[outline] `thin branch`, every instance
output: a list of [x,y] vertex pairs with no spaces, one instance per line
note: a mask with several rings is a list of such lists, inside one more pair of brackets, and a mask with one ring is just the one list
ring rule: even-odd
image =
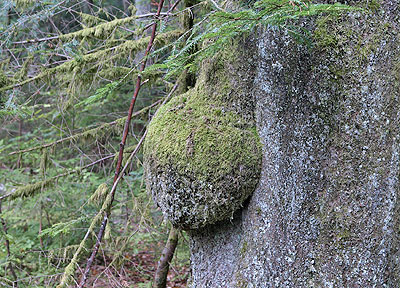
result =
[[223,11],[225,11],[223,9],[219,7],[217,3],[213,0],[209,0],[218,10]]
[[166,14],[168,17],[168,14],[174,10],[180,2],[180,0],[177,0],[171,7]]
[[61,36],[51,36],[53,37],[48,37],[35,39],[31,39],[22,41],[13,42],[12,44],[16,45],[23,44],[29,44],[43,42],[52,40],[61,38],[59,37]]
[[[113,158],[117,155],[117,153],[113,153],[115,154],[112,154],[97,160],[82,167],[77,168],[55,176],[49,179],[48,181],[54,181],[60,178],[68,176],[72,174],[80,171],[87,168],[91,167],[108,159]],[[0,201],[11,197],[11,199],[15,199],[16,198],[15,194],[17,194],[18,190],[17,188],[15,191],[9,193],[2,196],[0,196]]]
[[[125,145],[129,130],[130,123],[132,116],[134,106],[141,87],[141,77],[140,73],[144,71],[149,53],[153,45],[155,37],[157,26],[157,22],[155,21],[152,28],[152,33],[142,61],[136,83],[135,91],[132,98],[129,109],[127,118],[126,120],[118,157],[114,179],[114,183],[113,188],[110,192],[111,198],[111,206],[114,199],[115,192],[117,184],[118,184],[117,180],[121,178],[124,173],[120,174],[121,167],[123,158],[124,150]],[[101,243],[111,210],[110,208],[105,214],[100,230],[98,234],[97,241],[91,255],[88,260],[85,270],[82,276],[81,281],[78,287],[80,288],[84,287],[88,277],[94,259],[99,249]],[[155,18],[159,17],[165,0],[160,0]],[[146,131],[139,143],[138,142],[137,148],[139,147],[141,142],[144,138],[146,134]],[[130,163],[128,161],[125,167]],[[138,150],[136,148],[135,151],[131,153],[133,153]]]
[[[84,287],[86,281],[91,268],[92,264],[100,246],[102,238],[104,234],[107,223],[110,215],[110,211],[106,211],[106,215],[105,215],[98,233],[97,240],[93,251],[89,259],[88,259],[86,267],[80,283],[78,288]],[[132,158],[136,154],[145,138],[147,134],[147,129],[137,145],[134,150],[129,157],[125,165],[120,173],[118,177],[113,184],[113,186],[109,194],[113,199],[116,189],[117,185],[122,177],[125,171],[130,164]],[[178,83],[176,83],[169,93],[165,98],[161,106],[165,104],[175,91],[178,87]],[[157,110],[153,117],[156,115],[159,110]],[[113,204],[111,202],[110,206]]]
[[[97,240],[93,251],[87,262],[87,264],[80,283],[78,287],[84,287],[88,277],[92,264],[100,246],[110,214],[110,208],[108,211],[105,211],[105,215],[102,222],[100,229],[98,233]],[[120,174],[113,184],[113,185],[109,194],[113,200],[115,193],[116,189],[119,182],[122,178],[125,171],[129,166],[131,161],[130,161],[133,157],[137,153],[143,142],[147,133],[147,129],[135,149],[131,154],[128,159]],[[109,206],[112,207],[112,201]]]

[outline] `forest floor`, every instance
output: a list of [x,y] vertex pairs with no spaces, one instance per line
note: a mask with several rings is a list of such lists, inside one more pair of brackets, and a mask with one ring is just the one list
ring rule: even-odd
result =
[[[134,254],[124,254],[124,264],[118,268],[114,265],[110,266],[109,264],[113,258],[103,255],[104,263],[97,263],[92,268],[92,273],[90,278],[88,281],[88,287],[94,287],[98,288],[103,287],[131,287],[144,288],[151,287],[151,281],[156,269],[158,257],[156,257],[158,249],[153,249],[147,246],[147,250]],[[190,275],[190,268],[188,264],[182,264],[180,260],[173,259],[170,268],[167,280],[167,288],[185,288]]]

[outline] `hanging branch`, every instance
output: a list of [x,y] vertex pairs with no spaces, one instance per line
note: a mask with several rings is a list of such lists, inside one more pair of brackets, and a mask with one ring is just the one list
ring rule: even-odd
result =
[[169,266],[172,259],[178,242],[178,238],[179,230],[173,227],[170,230],[167,242],[163,250],[162,255],[158,263],[156,272],[154,278],[153,288],[164,288],[166,287],[168,271],[169,271]]
[[12,200],[19,198],[34,196],[38,192],[50,186],[57,180],[60,178],[68,176],[72,174],[77,173],[87,168],[91,167],[108,159],[116,157],[116,153],[102,158],[84,166],[74,169],[47,179],[46,180],[22,186],[7,194],[0,196],[0,201],[5,199]]
[[[157,17],[160,15],[165,16],[169,14],[167,13],[161,13],[158,15],[153,14],[155,13],[149,13],[141,15],[136,15],[120,19],[115,19],[115,20],[104,23],[102,23],[96,26],[87,28],[86,29],[93,33],[90,34],[95,34],[96,29],[98,29],[106,26],[115,25],[128,23],[134,20],[143,18],[147,18],[156,16]],[[14,42],[12,43],[13,45],[30,44],[37,43],[49,41],[57,39],[66,40],[64,39],[69,39],[75,36],[81,36],[82,32],[81,33],[82,30],[79,31],[50,37],[39,38],[20,41]],[[119,28],[123,29],[123,27],[119,25]]]

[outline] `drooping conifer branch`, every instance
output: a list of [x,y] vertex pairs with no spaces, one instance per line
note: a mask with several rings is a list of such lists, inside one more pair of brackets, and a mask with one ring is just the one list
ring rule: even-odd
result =
[[[136,40],[127,40],[119,44],[109,48],[97,51],[84,55],[80,58],[73,58],[53,68],[46,69],[35,76],[16,83],[15,82],[9,85],[0,88],[0,93],[6,91],[37,81],[56,77],[65,73],[82,71],[90,65],[90,68],[102,66],[107,67],[111,60],[121,59],[133,52],[136,52],[144,49],[151,39],[151,35],[144,38]],[[162,45],[168,42],[172,39],[176,39],[182,35],[182,31],[178,29],[162,33],[160,33],[157,38],[152,40],[152,45]],[[146,71],[140,69],[138,70],[134,70],[130,73],[140,74],[141,78],[149,77],[154,79],[155,77],[160,76],[161,72],[157,71]]]
[[[15,45],[30,44],[44,42],[58,39],[62,40],[69,41],[76,37],[80,37],[80,38],[84,37],[93,36],[97,37],[102,34],[107,33],[122,25],[127,24],[137,19],[147,18],[156,16],[153,12],[141,15],[136,15],[120,19],[116,19],[108,22],[99,24],[93,27],[88,27],[78,31],[66,34],[56,36],[24,40],[11,43]],[[167,13],[159,13],[162,15],[167,15]]]
[[71,170],[66,172],[47,179],[45,180],[19,187],[14,191],[4,195],[0,197],[0,201],[5,199],[10,200],[14,200],[18,198],[23,198],[30,197],[34,196],[38,192],[49,187],[57,181],[60,178],[68,176],[73,174],[78,173],[83,170],[96,165],[108,159],[113,158],[118,154],[116,153],[112,154],[97,160],[84,166],[77,168]]
[[[52,147],[67,141],[74,141],[91,136],[96,136],[101,132],[108,131],[115,126],[122,125],[126,121],[127,115],[118,119],[108,123],[103,124],[98,127],[90,129],[86,131],[69,136],[50,143],[26,149],[11,152],[9,155],[21,154],[24,153],[36,150]],[[150,109],[160,104],[161,100],[158,100],[150,105],[134,113],[131,117],[135,117],[145,113]]]

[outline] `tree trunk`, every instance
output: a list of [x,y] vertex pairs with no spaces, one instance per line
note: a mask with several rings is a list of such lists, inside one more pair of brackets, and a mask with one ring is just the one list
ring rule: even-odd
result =
[[[400,16],[399,0],[377,2],[370,1],[363,6],[370,8],[368,13],[355,12],[341,16],[321,16],[316,19],[305,19],[301,23],[313,31],[314,45],[312,49],[300,45],[284,32],[271,29],[261,30],[250,44],[257,47],[236,56],[250,62],[256,62],[255,75],[242,81],[248,92],[247,98],[255,98],[255,117],[257,129],[263,145],[263,164],[258,187],[242,209],[235,214],[234,219],[191,231],[192,287],[400,287],[399,199],[400,107]],[[209,79],[210,85],[216,85],[213,79]]]

